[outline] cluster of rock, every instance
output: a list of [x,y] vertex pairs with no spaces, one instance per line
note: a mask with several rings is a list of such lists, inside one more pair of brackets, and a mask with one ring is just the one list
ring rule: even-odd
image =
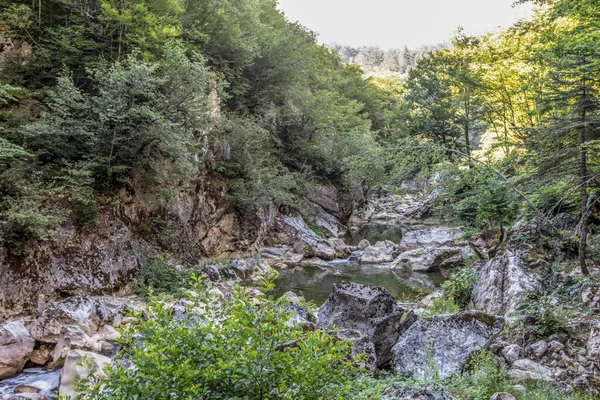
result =
[[367,354],[366,366],[372,369],[380,368],[391,362],[396,372],[419,379],[430,377],[437,373],[441,378],[446,378],[463,368],[470,354],[488,346],[504,326],[504,319],[479,312],[464,312],[459,314],[418,319],[413,312],[400,306],[386,289],[369,287],[354,283],[342,282],[335,285],[331,294],[318,311],[317,328],[337,328],[339,337],[354,341],[356,351]]
[[[77,365],[85,358],[100,370],[110,362],[110,358],[118,351],[117,340],[120,335],[114,327],[139,323],[134,317],[123,317],[133,308],[137,308],[141,305],[132,299],[121,300],[110,297],[75,296],[53,304],[47,308],[33,321],[26,321],[15,319],[6,321],[0,325],[0,380],[9,378],[22,371],[24,367],[44,367],[51,370],[62,367],[59,394],[66,396],[76,396],[72,388],[72,378],[79,378],[86,373],[86,369]],[[36,400],[45,399],[39,394],[40,388],[32,387],[18,387],[15,391],[19,396]]]

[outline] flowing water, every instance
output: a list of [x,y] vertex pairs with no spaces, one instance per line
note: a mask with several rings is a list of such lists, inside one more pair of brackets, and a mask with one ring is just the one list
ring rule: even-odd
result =
[[349,281],[366,285],[384,287],[398,300],[413,301],[431,292],[446,280],[440,273],[429,273],[425,274],[407,271],[391,270],[389,264],[360,264],[346,260],[337,260],[329,263],[329,267],[298,267],[288,270],[281,271],[275,283],[274,295],[278,297],[288,291],[292,291],[298,294],[302,294],[306,300],[311,301],[319,306],[325,301],[331,292],[334,284],[343,281]]
[[28,368],[14,378],[4,380],[0,380],[0,394],[14,394],[14,388],[20,385],[32,386],[41,390],[40,393],[50,399],[55,392],[59,384],[59,380],[60,370],[52,371],[48,371],[41,368]]

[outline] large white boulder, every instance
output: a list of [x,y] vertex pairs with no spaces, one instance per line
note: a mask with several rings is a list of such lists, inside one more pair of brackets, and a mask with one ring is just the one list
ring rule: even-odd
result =
[[0,380],[10,377],[21,371],[28,360],[34,349],[35,341],[23,324],[23,322],[18,320],[9,320],[0,325]]
[[473,289],[472,298],[473,303],[476,309],[484,311],[487,313],[497,315],[503,315],[512,313],[520,300],[529,292],[535,292],[540,290],[541,286],[539,282],[528,270],[523,261],[521,252],[512,248],[508,247],[499,255],[491,259],[484,265],[480,268],[476,282]]
[[[64,366],[61,371],[60,378],[60,382],[58,392],[59,396],[69,397],[74,400],[79,396],[73,387],[73,383],[90,376],[90,374],[103,374],[103,369],[111,362],[110,358],[94,353],[81,350],[70,350],[66,357]],[[90,368],[85,364],[89,362]]]

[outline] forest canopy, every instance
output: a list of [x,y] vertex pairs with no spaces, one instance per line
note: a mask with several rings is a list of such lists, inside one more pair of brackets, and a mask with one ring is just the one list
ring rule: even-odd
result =
[[[350,192],[385,184],[393,187],[419,176],[437,173],[445,179],[453,214],[469,224],[504,227],[518,219],[572,213],[581,218],[574,236],[579,245],[581,267],[585,270],[587,236],[596,234],[587,217],[598,202],[600,97],[599,4],[597,0],[539,0],[533,17],[510,28],[475,37],[458,30],[450,44],[413,51],[319,45],[313,32],[286,19],[273,0],[133,0],[124,2],[109,0],[50,0],[39,2],[2,0],[0,4],[0,33],[5,49],[0,60],[0,231],[15,255],[25,250],[29,241],[50,239],[57,224],[74,223],[83,228],[110,204],[110,194],[131,178],[164,188],[165,195],[183,181],[218,175],[227,182],[228,193],[240,213],[251,213],[270,205],[300,208],[301,195],[315,179],[325,179]],[[378,77],[367,74],[357,65],[390,72]]]

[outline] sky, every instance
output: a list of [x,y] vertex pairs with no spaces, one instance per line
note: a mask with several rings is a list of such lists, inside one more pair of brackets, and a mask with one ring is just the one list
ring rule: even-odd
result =
[[378,45],[386,49],[393,48],[400,48],[406,45],[411,48],[448,41],[459,25],[463,27],[468,34],[482,34],[500,26],[507,27],[519,19],[528,16],[531,7],[527,4],[512,8],[514,0],[278,0],[280,8],[291,21],[297,21],[318,34],[319,43],[335,43],[355,46],[370,45]]

